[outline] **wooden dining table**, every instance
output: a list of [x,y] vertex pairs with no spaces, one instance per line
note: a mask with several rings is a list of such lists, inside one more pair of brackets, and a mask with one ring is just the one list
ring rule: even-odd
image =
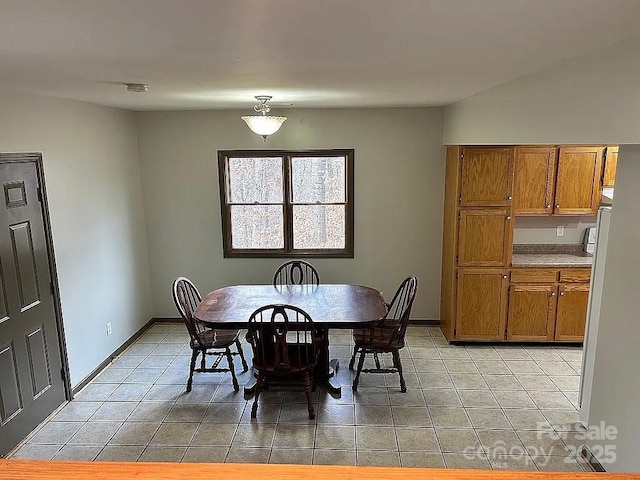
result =
[[[321,339],[319,356],[315,372],[316,382],[325,384],[331,393],[340,395],[341,387],[334,375],[340,365],[337,359],[329,359],[329,329],[349,329],[365,327],[382,318],[386,313],[386,306],[382,294],[377,290],[367,286],[343,284],[321,284],[319,285],[294,285],[284,286],[262,285],[240,285],[224,287],[210,292],[202,301],[194,312],[194,317],[209,327],[218,329],[225,328],[231,329],[246,328],[251,314],[260,307],[272,304],[288,304],[301,308],[309,314]],[[255,385],[255,375],[245,387],[245,394],[251,394]]]

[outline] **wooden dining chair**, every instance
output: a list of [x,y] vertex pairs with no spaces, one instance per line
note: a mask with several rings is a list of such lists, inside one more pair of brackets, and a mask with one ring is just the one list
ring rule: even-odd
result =
[[314,420],[315,414],[312,398],[313,380],[313,372],[317,362],[319,350],[319,344],[313,321],[305,311],[295,306],[278,304],[263,306],[252,313],[249,320],[247,338],[253,349],[253,366],[258,373],[253,406],[251,412],[251,418],[256,418],[260,393],[269,385],[279,385],[302,384],[307,399],[309,418]]
[[273,280],[273,285],[279,287],[289,285],[319,285],[319,276],[317,271],[313,265],[303,260],[291,260],[281,265],[275,272]]
[[[352,388],[356,392],[361,372],[370,373],[399,373],[401,392],[406,392],[406,386],[402,371],[402,367],[399,352],[405,345],[404,339],[417,287],[417,280],[415,276],[409,276],[402,283],[389,304],[385,317],[371,328],[357,329],[353,330],[354,347],[353,354],[348,368],[353,371],[356,355],[360,353],[356,373]],[[381,368],[378,354],[391,353],[393,361],[393,367]],[[368,353],[372,354],[376,368],[363,368],[365,357]]]
[[[204,324],[193,317],[193,313],[201,301],[201,296],[193,283],[185,277],[179,277],[174,280],[172,289],[174,302],[184,322],[190,336],[190,346],[192,350],[190,365],[190,371],[186,391],[191,392],[194,372],[230,372],[235,392],[239,389],[232,357],[239,354],[243,367],[243,372],[247,372],[248,368],[239,339],[239,330],[213,329],[207,328]],[[206,366],[206,355],[215,357],[211,367]],[[220,367],[220,363],[223,357],[227,358],[228,368]],[[195,368],[197,358],[200,353],[201,357],[200,368]],[[235,344],[236,352],[231,351],[230,347]]]

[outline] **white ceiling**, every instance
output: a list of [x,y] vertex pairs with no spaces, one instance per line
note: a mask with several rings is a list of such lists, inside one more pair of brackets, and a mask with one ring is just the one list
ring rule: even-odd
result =
[[[445,105],[553,65],[557,62],[606,47],[633,35],[640,20],[640,0],[0,0],[0,87],[136,110],[227,108],[252,108],[254,94],[273,94],[275,103],[292,103],[294,107],[345,107]],[[128,93],[121,82],[149,83],[148,94]]]

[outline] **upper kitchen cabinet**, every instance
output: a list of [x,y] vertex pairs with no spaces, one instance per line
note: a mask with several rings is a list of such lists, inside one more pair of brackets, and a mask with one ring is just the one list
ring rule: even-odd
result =
[[561,215],[595,215],[600,204],[601,192],[601,182],[602,162],[604,147],[600,146],[574,146],[570,147],[559,147],[555,194],[554,214]]
[[461,207],[510,206],[512,198],[512,187],[514,152],[514,148],[510,147],[506,148],[472,147],[462,147],[461,152],[460,191],[459,202]]
[[607,146],[605,153],[604,166],[603,183],[603,187],[610,188],[614,187],[618,156],[619,146]]
[[515,154],[515,173],[513,197],[514,215],[550,215],[553,211],[553,204],[557,157],[557,147],[517,147]]
[[512,247],[511,243],[512,229],[511,217],[508,208],[488,208],[484,209],[463,209],[459,211],[458,250],[457,265],[467,267],[508,266]]

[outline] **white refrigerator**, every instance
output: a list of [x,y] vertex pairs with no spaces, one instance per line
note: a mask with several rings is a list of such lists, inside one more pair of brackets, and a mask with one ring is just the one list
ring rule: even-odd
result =
[[596,348],[596,344],[598,333],[605,266],[611,211],[611,207],[601,207],[598,211],[595,249],[590,284],[590,293],[587,312],[587,319],[585,335],[579,398],[580,407],[579,420],[587,426],[589,413]]

